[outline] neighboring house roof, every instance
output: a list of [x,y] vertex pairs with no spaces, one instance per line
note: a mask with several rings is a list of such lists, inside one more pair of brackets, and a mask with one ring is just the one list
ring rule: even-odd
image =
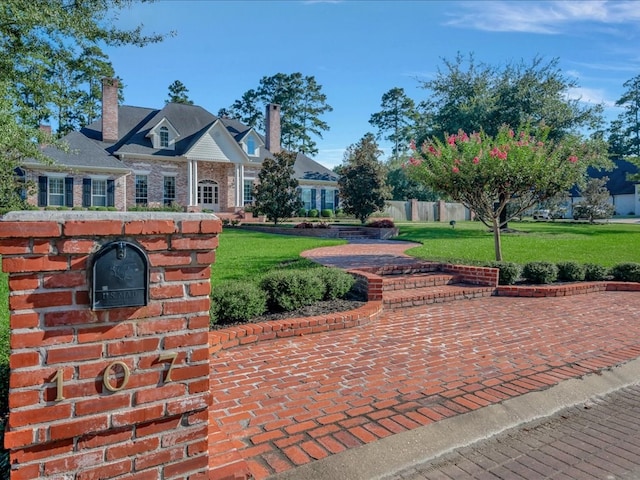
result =
[[319,181],[328,182],[337,182],[338,178],[337,174],[329,169],[319,164],[302,153],[298,153],[296,159],[294,166],[294,175],[299,180]]
[[[211,128],[216,122],[220,122],[232,138],[237,142],[242,141],[252,129],[235,119],[217,117],[200,106],[173,103],[168,103],[161,109],[157,109],[129,106],[118,106],[118,134],[119,140],[115,143],[102,141],[102,118],[98,119],[78,132],[72,132],[63,138],[71,146],[68,154],[52,147],[45,148],[44,152],[57,163],[65,166],[88,169],[125,169],[124,164],[118,159],[118,155],[142,155],[172,157],[179,157],[185,155]],[[296,178],[300,181],[336,182],[338,177],[335,173],[303,154],[298,153],[294,170]],[[164,121],[179,133],[172,148],[155,148],[148,133]],[[261,161],[272,154],[262,147],[257,160]],[[256,132],[264,146],[265,137]]]
[[[605,185],[611,195],[635,194],[635,182],[627,180],[628,173],[635,174],[639,173],[639,168],[635,165],[625,160],[619,159],[615,159],[613,162],[615,166],[612,171],[600,170],[590,167],[587,171],[589,178],[600,178],[607,177],[609,179]],[[571,191],[571,196],[581,196],[579,189],[575,188]]]

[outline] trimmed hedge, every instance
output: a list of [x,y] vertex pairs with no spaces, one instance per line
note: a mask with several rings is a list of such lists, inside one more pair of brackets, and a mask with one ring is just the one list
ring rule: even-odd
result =
[[522,276],[529,281],[536,284],[549,284],[555,282],[558,277],[558,266],[549,262],[530,262],[525,264],[522,271]]
[[611,274],[615,280],[621,281],[636,282],[640,282],[640,263],[634,263],[630,262],[628,263],[623,263],[615,265],[611,270]]
[[324,300],[333,300],[341,298],[344,298],[354,285],[355,281],[353,276],[340,269],[323,267],[321,268],[310,270],[313,272],[317,272],[319,277],[323,282],[325,286],[324,296]]
[[590,281],[603,281],[608,279],[609,273],[609,268],[596,264],[585,264],[585,280]]
[[488,266],[499,269],[499,279],[498,283],[501,285],[511,285],[515,283],[520,277],[522,271],[522,267],[518,264],[510,262],[498,261],[494,261],[496,262],[491,262]]
[[570,261],[565,262],[561,262],[557,263],[558,271],[558,280],[563,281],[581,281],[585,280],[586,269],[585,265],[580,264],[576,262]]
[[221,324],[239,321],[245,321],[265,313],[267,309],[267,294],[255,284],[244,282],[231,282],[217,287],[211,293],[211,297],[210,318],[211,324]]
[[267,273],[260,282],[260,287],[265,291],[267,298],[267,304],[270,311],[291,311],[317,302],[323,299],[326,290],[324,283],[320,277],[312,273],[315,269],[307,270],[275,270]]

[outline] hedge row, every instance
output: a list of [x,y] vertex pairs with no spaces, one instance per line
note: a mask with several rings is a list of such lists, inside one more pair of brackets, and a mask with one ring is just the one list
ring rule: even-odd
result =
[[281,312],[292,311],[315,303],[322,300],[331,300],[344,298],[351,289],[356,280],[349,274],[336,268],[319,267],[301,270],[275,270],[267,273],[257,284],[248,282],[230,282],[215,288],[211,293],[211,307],[210,312],[211,324],[223,324],[250,320],[267,312]]
[[597,281],[610,280],[640,282],[640,263],[622,263],[609,268],[595,264],[582,264],[570,261],[556,263],[546,262],[530,262],[524,265],[508,262],[492,262],[487,266],[499,268],[499,285],[511,285],[520,280],[536,284],[549,284],[558,281],[564,282],[583,281]]

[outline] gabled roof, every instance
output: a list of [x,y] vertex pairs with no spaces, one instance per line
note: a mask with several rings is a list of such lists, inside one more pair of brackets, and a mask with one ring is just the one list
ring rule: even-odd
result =
[[[118,106],[118,132],[119,140],[115,143],[102,141],[102,118],[98,119],[78,132],[71,132],[62,139],[70,145],[70,152],[66,153],[52,147],[45,148],[44,153],[59,164],[80,169],[113,170],[126,170],[125,165],[119,160],[118,155],[142,155],[172,157],[184,156],[218,121],[226,130],[232,139],[240,144],[253,129],[237,120],[215,116],[200,106],[175,103],[167,103],[163,108],[157,109],[129,106]],[[298,153],[294,169],[296,177],[300,181],[336,182],[338,177],[335,173],[303,154]],[[155,149],[152,140],[146,135],[164,119],[179,133],[173,149]],[[262,143],[258,157],[250,157],[260,162],[273,154],[264,148],[265,138],[260,133],[255,132]]]

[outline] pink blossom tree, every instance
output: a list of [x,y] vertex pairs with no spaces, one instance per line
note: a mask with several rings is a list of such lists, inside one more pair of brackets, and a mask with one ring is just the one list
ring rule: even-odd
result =
[[502,261],[501,234],[501,215],[509,203],[517,199],[517,206],[507,221],[535,205],[581,182],[588,166],[595,163],[599,150],[573,136],[565,136],[561,142],[555,143],[548,139],[548,129],[540,128],[535,136],[528,127],[516,132],[504,125],[493,138],[483,132],[468,134],[462,130],[455,134],[445,136],[444,140],[434,139],[427,141],[418,149],[412,142],[413,155],[406,166],[412,178],[466,206],[486,225],[493,230],[496,261]]

